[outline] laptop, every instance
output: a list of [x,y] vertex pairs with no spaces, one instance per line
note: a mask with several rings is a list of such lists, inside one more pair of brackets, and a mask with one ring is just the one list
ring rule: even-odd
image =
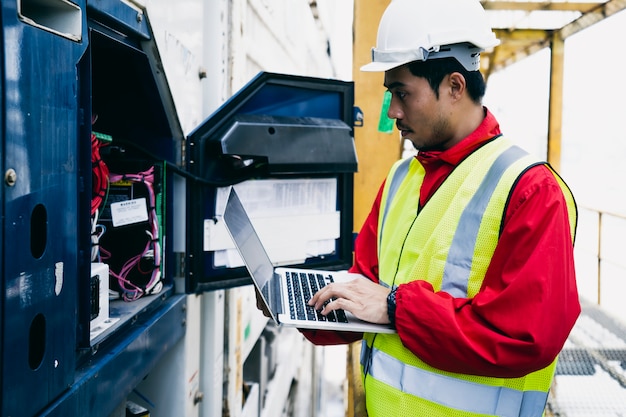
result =
[[324,316],[306,304],[319,288],[332,282],[344,282],[354,279],[367,279],[358,274],[335,271],[274,267],[239,198],[233,187],[231,187],[223,216],[226,227],[261,297],[266,309],[277,325],[307,329],[314,329],[382,333],[396,333],[392,326],[367,322],[357,318],[349,312],[341,310]]

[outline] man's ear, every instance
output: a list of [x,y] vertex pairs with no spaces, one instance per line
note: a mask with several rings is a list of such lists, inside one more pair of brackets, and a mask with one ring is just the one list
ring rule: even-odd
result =
[[449,74],[447,79],[448,83],[448,90],[451,97],[455,100],[459,100],[463,95],[466,89],[466,82],[465,78],[461,73],[457,72],[452,72],[454,73]]

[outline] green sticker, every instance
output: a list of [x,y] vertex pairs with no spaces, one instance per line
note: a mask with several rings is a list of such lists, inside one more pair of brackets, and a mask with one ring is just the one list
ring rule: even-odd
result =
[[378,131],[382,133],[392,133],[394,125],[394,120],[388,117],[388,112],[391,102],[391,92],[385,91],[383,99],[379,121],[378,127]]

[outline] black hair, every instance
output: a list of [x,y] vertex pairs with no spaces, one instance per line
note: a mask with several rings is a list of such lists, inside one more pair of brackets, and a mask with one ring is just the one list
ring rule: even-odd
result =
[[468,93],[471,99],[478,104],[480,104],[485,93],[486,89],[486,83],[480,71],[469,71],[454,58],[450,57],[421,61],[414,61],[408,64],[409,71],[415,76],[425,78],[428,82],[438,99],[439,98],[438,89],[444,77],[456,71],[465,77],[466,83]]

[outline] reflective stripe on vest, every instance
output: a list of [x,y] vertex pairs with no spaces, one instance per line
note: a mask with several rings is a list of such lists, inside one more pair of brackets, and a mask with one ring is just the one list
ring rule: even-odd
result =
[[[389,187],[388,196],[388,201],[392,201],[400,185],[408,173],[410,164],[413,157],[404,160],[397,168],[392,179],[391,183]],[[384,227],[384,222],[385,222],[390,205],[386,203],[384,212],[382,216],[382,222],[381,231]],[[380,247],[380,241],[382,237],[382,232],[379,236],[379,243],[378,247]]]
[[548,396],[548,392],[534,391],[521,391],[506,387],[484,385],[435,373],[406,364],[379,350],[370,348],[363,340],[361,354],[361,365],[368,368],[368,374],[380,381],[402,392],[455,409],[473,413],[503,417],[536,417],[542,415]]
[[512,146],[500,155],[495,161],[462,214],[450,248],[444,271],[441,289],[454,297],[467,297],[467,291],[472,262],[472,257],[483,215],[496,187],[507,168],[515,162],[529,153],[516,146]]

